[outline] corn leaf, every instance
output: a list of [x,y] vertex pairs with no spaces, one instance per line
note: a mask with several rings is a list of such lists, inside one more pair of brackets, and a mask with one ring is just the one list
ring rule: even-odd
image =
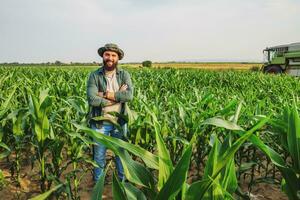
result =
[[147,199],[143,192],[141,191],[130,183],[128,182],[129,183],[125,183],[127,182],[123,183],[126,194],[128,198],[128,199],[133,200],[145,200]]
[[104,188],[105,177],[108,169],[108,167],[106,167],[106,168],[101,175],[99,179],[93,189],[92,193],[91,200],[102,200],[102,196]]
[[160,190],[161,189],[169,177],[173,170],[173,165],[170,157],[169,152],[166,147],[162,137],[157,128],[155,132],[158,152],[159,160],[159,169],[158,190]]
[[63,184],[60,184],[58,185],[46,192],[35,197],[30,199],[31,200],[44,200],[48,198],[51,194],[63,186]]
[[128,199],[123,186],[118,179],[115,173],[113,175],[113,180],[112,189],[113,199],[116,200],[124,200]]
[[192,153],[192,142],[187,148],[184,153],[180,160],[165,184],[163,186],[158,195],[156,199],[159,200],[171,199],[175,197],[185,183],[190,162],[190,160]]

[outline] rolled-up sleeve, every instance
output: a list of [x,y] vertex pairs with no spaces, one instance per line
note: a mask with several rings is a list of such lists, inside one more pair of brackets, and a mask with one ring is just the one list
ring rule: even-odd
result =
[[96,82],[96,77],[93,72],[89,76],[87,83],[87,96],[88,104],[95,107],[102,106],[106,105],[108,102],[106,99],[99,96],[98,95],[98,88]]

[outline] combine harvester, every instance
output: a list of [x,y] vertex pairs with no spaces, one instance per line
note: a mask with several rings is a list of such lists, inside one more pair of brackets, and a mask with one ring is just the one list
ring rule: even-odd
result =
[[278,74],[285,73],[294,76],[300,76],[300,42],[298,43],[294,43],[286,45],[281,45],[272,47],[268,47],[264,50],[263,51],[265,59],[262,68],[263,72],[267,73],[271,73]]

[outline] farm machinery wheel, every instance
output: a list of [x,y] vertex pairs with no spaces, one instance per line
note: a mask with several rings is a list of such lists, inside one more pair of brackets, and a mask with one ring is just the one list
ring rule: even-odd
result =
[[264,72],[264,73],[279,74],[283,73],[283,71],[281,67],[277,65],[268,65],[270,66],[265,66],[263,70]]

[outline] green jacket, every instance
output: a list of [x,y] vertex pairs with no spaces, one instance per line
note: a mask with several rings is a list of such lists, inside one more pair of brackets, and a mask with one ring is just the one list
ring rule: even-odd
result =
[[[88,79],[87,84],[87,98],[90,109],[89,108],[88,120],[90,124],[93,123],[96,125],[100,124],[93,120],[91,118],[99,116],[102,116],[102,107],[106,105],[109,101],[104,98],[98,96],[98,92],[105,92],[107,88],[106,89],[107,85],[106,81],[103,67],[102,67],[91,73]],[[133,99],[133,86],[130,75],[126,70],[116,68],[116,75],[119,86],[126,84],[128,87],[126,91],[117,91],[115,94],[115,100],[118,102],[122,103],[121,112],[121,114],[126,114],[125,108],[125,104]],[[120,125],[124,125],[125,121],[119,121],[118,119],[118,121]]]

